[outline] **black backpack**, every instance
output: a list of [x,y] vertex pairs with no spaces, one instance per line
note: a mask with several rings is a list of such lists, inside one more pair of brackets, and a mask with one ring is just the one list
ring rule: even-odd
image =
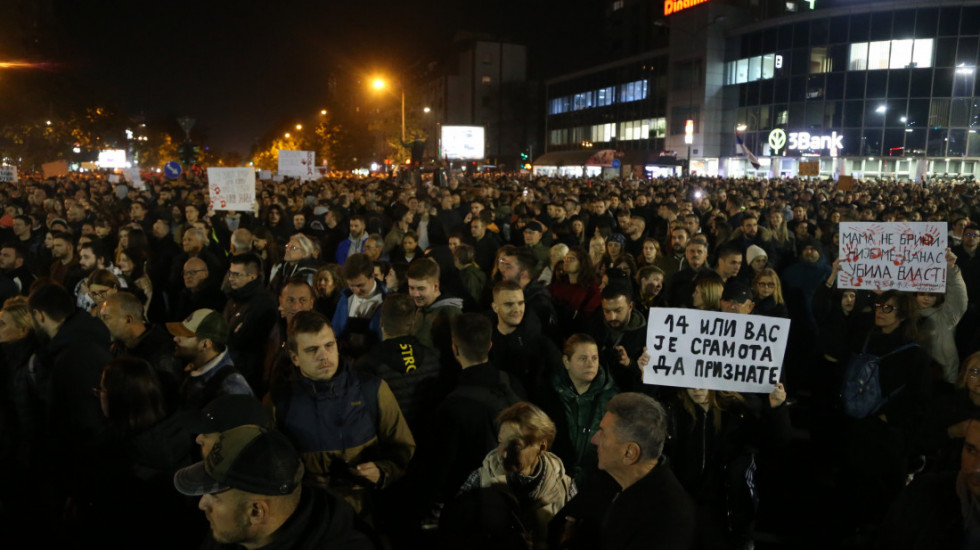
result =
[[918,347],[918,344],[912,343],[901,346],[882,356],[877,356],[866,352],[870,335],[865,341],[861,352],[851,356],[845,368],[841,396],[841,403],[844,413],[853,418],[860,419],[869,417],[881,409],[887,402],[904,389],[904,384],[886,396],[883,395],[880,383],[880,362],[887,357],[900,353],[906,350]]

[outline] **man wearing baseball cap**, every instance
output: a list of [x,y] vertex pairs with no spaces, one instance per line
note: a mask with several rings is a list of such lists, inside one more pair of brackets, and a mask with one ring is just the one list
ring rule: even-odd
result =
[[310,549],[314,548],[369,549],[373,547],[367,536],[355,528],[353,510],[344,502],[322,488],[301,485],[304,469],[297,453],[287,438],[278,431],[255,426],[241,426],[223,432],[203,461],[179,470],[174,477],[174,485],[179,492],[188,496],[200,496],[199,508],[206,514],[212,533],[201,547],[205,549],[238,548]]
[[228,394],[241,394],[252,395],[252,391],[244,377],[235,367],[226,347],[229,328],[221,313],[210,309],[200,309],[194,312],[183,321],[167,323],[167,329],[174,336],[175,348],[174,353],[177,357],[191,361],[185,369],[188,375],[181,387],[180,394],[180,403],[182,409],[199,409],[219,395]]

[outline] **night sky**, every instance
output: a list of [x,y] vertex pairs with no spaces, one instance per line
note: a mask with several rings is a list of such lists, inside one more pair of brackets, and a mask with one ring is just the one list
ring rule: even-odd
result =
[[[185,115],[195,118],[215,147],[247,154],[252,145],[284,118],[310,119],[323,106],[329,76],[357,79],[378,72],[387,73],[437,58],[458,30],[493,32],[526,42],[531,48],[531,65],[546,73],[549,57],[562,51],[556,38],[572,36],[589,21],[574,6],[586,4],[586,0],[556,1],[479,0],[395,2],[389,0],[321,1],[280,1],[178,0],[167,2],[150,2],[139,0],[49,0],[40,19],[47,28],[39,32],[46,45],[45,61],[57,63],[56,71],[76,86],[132,115],[143,113],[149,119]],[[59,98],[51,98],[52,110],[58,112]]]

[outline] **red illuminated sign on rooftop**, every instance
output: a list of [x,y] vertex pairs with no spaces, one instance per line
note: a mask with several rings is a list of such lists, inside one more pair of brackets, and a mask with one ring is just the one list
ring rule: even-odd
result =
[[710,0],[664,0],[664,15],[666,16],[708,1]]

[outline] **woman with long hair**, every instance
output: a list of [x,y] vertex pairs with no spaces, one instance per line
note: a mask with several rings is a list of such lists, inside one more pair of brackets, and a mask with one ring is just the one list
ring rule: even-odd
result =
[[789,313],[783,298],[780,278],[773,269],[766,267],[756,274],[752,282],[752,288],[755,304],[752,313],[760,315],[775,317],[789,318]]
[[548,288],[556,309],[563,334],[568,334],[584,327],[584,322],[601,304],[601,293],[599,287],[599,281],[588,253],[579,246],[570,249],[562,262],[556,265],[556,274]]
[[700,548],[724,550],[743,547],[751,538],[756,501],[753,477],[756,469],[755,454],[788,443],[790,432],[789,410],[783,406],[786,399],[785,387],[779,382],[769,395],[767,404],[756,394],[743,395],[733,392],[688,388],[679,389],[667,406],[670,435],[664,450],[678,479],[697,504]]
[[705,311],[721,311],[721,298],[724,291],[724,284],[718,274],[713,271],[699,273],[694,281],[694,290],[692,295],[694,308]]
[[647,237],[642,242],[641,254],[636,259],[637,268],[639,269],[649,265],[650,266],[657,265],[661,255],[661,249],[660,244],[655,238]]
[[127,289],[137,295],[144,305],[144,311],[148,311],[154,295],[154,290],[147,271],[149,258],[145,249],[133,247],[129,247],[117,253],[116,263]]
[[[148,548],[166,548],[189,544],[203,534],[192,501],[174,494],[171,480],[177,470],[194,462],[199,457],[191,434],[185,427],[185,418],[169,409],[159,377],[153,366],[143,359],[123,356],[111,360],[104,368],[99,386],[93,389],[94,399],[98,399],[108,427],[105,439],[97,447],[99,468],[83,481],[88,488],[86,501],[74,503],[80,530],[89,530],[111,549],[138,538],[146,538]],[[168,517],[168,522],[160,523],[160,517]]]
[[97,316],[100,309],[105,300],[119,291],[121,287],[119,277],[107,269],[95,269],[86,279],[86,286],[88,294],[94,304],[88,312],[94,316]]
[[346,287],[346,282],[343,276],[340,266],[334,263],[331,263],[320,266],[314,275],[314,286],[315,300],[314,309],[321,313],[329,319],[333,317],[340,295],[342,289]]

